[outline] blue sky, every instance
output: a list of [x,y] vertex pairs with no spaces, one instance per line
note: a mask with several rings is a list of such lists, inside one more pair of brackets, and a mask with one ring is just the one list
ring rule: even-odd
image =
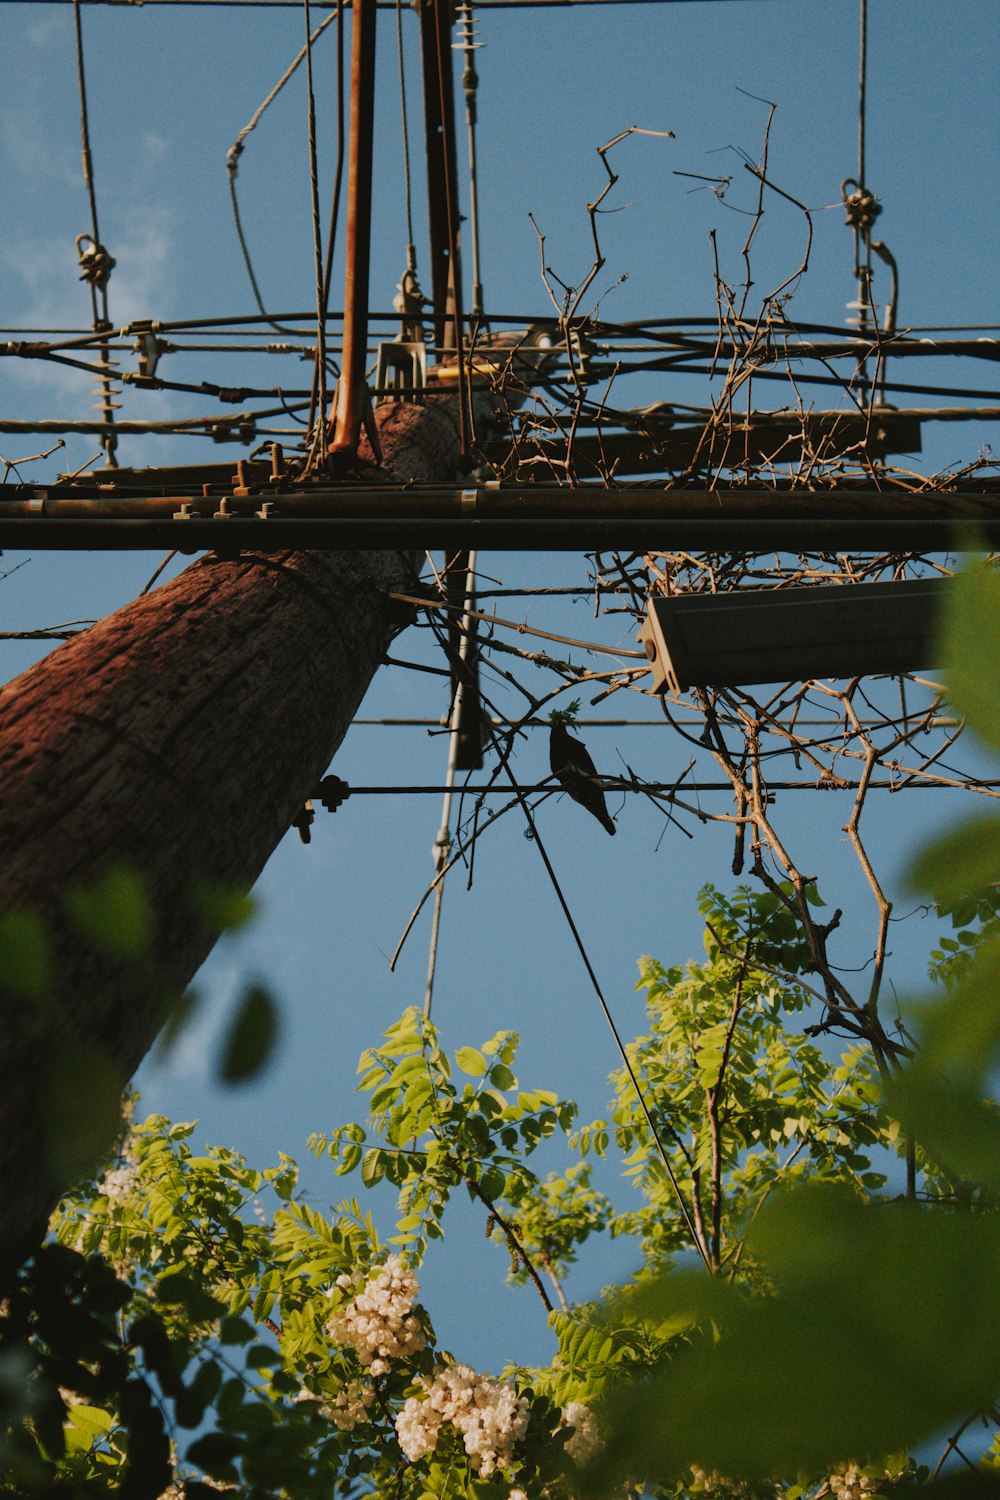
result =
[[[487,306],[527,318],[548,311],[530,211],[547,237],[547,259],[563,280],[578,283],[591,262],[586,206],[606,181],[595,149],[632,124],[675,137],[631,136],[611,156],[620,179],[600,227],[607,264],[594,288],[608,319],[713,315],[711,228],[717,228],[723,274],[737,279],[754,189],[743,155],[758,161],[771,100],[770,177],[814,211],[813,262],[789,312],[800,320],[842,325],[855,290],[839,183],[856,172],[858,13],[854,0],[696,0],[680,3],[481,13],[479,165]],[[140,1080],[148,1107],[202,1120],[201,1137],[237,1146],[263,1166],[280,1148],[303,1160],[305,1136],[359,1114],[352,1078],[357,1055],[408,1004],[421,1001],[427,957],[427,916],[414,930],[395,975],[385,961],[432,872],[438,798],[353,798],[332,818],[320,812],[309,848],[287,836],[257,886],[262,915],[248,935],[220,945],[197,982],[207,997],[202,1020],[167,1067],[146,1066]],[[118,262],[109,290],[113,322],[253,312],[229,210],[225,153],[302,42],[301,11],[150,6],[84,8],[91,129],[102,237]],[[870,0],[868,180],[885,206],[879,230],[900,261],[903,325],[996,324],[998,36],[990,0]],[[457,879],[447,889],[434,1013],[450,1045],[478,1041],[505,1025],[523,1033],[521,1078],[579,1099],[584,1118],[604,1111],[615,1054],[535,851],[512,815],[482,841],[471,892]],[[0,147],[6,210],[0,253],[0,326],[84,327],[89,314],[72,240],[89,226],[81,175],[71,7],[40,3],[1,6]],[[626,1036],[643,1024],[633,987],[640,953],[675,962],[699,953],[695,895],[706,880],[729,884],[730,832],[687,819],[691,840],[630,800],[613,841],[573,803],[549,798],[540,825],[599,975]],[[293,312],[313,305],[303,75],[298,75],[266,114],[240,160],[241,208],[268,307]],[[427,1273],[428,1303],[443,1338],[461,1358],[484,1365],[546,1357],[549,1339],[530,1292],[503,1288],[504,1254],[485,1244],[478,1216],[459,1208],[459,1231]],[[133,596],[161,560],[149,554],[4,555],[0,610],[4,631],[98,616]],[[841,829],[850,808],[838,794],[787,795],[778,807],[790,840],[817,869],[830,904],[845,908],[839,957],[848,965],[865,961],[875,919]],[[372,303],[387,308],[406,259],[394,16],[380,12]],[[264,1079],[241,1093],[211,1083],[213,1040],[241,983],[257,974],[283,1001],[283,1047]],[[440,783],[447,746],[423,729],[356,726],[333,769],[354,784]],[[2,361],[2,407],[9,416],[87,416],[94,398],[85,375]],[[584,731],[598,768],[669,780],[688,761],[689,748],[661,726]],[[943,792],[887,798],[867,814],[873,844],[894,881],[909,848],[955,807]],[[164,373],[177,380],[302,382],[294,356],[175,355]],[[447,708],[437,678],[387,668],[362,707],[364,717],[439,717]],[[595,620],[589,601],[503,601],[532,625],[632,649],[621,615]],[[789,275],[802,253],[803,215],[780,201],[769,202],[753,263],[762,290]],[[485,554],[481,573],[510,587],[580,584],[587,574],[580,556]],[[991,433],[967,424],[929,429],[921,462],[929,468],[974,458]],[[123,442],[123,463],[165,463],[237,456],[191,438]],[[320,171],[327,186],[332,168],[333,27],[316,47]],[[913,920],[894,930],[893,975],[900,990],[918,983],[932,931]],[[425,264],[415,26],[403,13],[421,265]],[[628,400],[706,401],[705,382],[657,376],[634,381]],[[162,418],[203,410],[176,393],[128,393],[123,415]],[[59,455],[21,470],[38,479],[88,463],[97,442],[76,436]],[[586,1296],[629,1264],[623,1246],[580,1271],[573,1289]],[[946,384],[990,386],[987,362],[940,361],[932,372]],[[624,692],[583,715],[657,718],[653,700]],[[518,752],[518,774],[539,781],[548,773],[546,735],[537,730]],[[3,641],[2,668],[12,677],[45,649]],[[734,177],[725,202],[677,171]],[[3,456],[17,459],[44,446],[42,439],[1,434]],[[435,661],[427,633],[410,633],[397,654]],[[312,1166],[307,1186],[323,1202],[340,1186]],[[521,672],[536,692],[550,683],[536,667]],[[520,706],[516,694],[499,687],[502,707]]]

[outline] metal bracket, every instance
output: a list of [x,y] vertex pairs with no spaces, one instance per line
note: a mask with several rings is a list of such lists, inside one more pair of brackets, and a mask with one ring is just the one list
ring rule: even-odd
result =
[[[137,373],[140,380],[154,377],[159,360],[162,355],[173,351],[173,346],[158,336],[160,325],[158,321],[147,319],[134,319],[121,330],[123,336],[133,335],[135,340],[132,347],[139,357],[139,368]],[[133,383],[139,384],[138,380],[133,379]]]
[[376,381],[376,406],[391,400],[407,401],[417,404],[424,404],[427,379],[426,347],[423,341],[398,341],[382,342],[378,347]]

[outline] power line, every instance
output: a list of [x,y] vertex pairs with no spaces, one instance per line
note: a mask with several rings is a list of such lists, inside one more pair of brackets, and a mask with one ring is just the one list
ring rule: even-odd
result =
[[[960,786],[994,796],[1000,796],[1000,779],[966,780],[960,784],[956,779],[934,777],[915,768],[910,770],[901,769],[896,778],[872,779],[865,782],[867,787],[895,792],[914,789],[955,789]],[[602,777],[603,790],[610,794],[627,793],[643,795],[653,794],[672,801],[692,793],[733,792],[730,780],[720,781],[647,782],[633,783]],[[766,781],[767,792],[788,791],[834,792],[856,790],[861,781],[837,777],[802,781]],[[451,790],[448,786],[435,784],[359,786],[349,785],[349,796],[442,795]],[[465,796],[510,796],[509,786],[463,784],[460,789]],[[549,782],[520,787],[525,794],[552,793],[561,789]],[[925,779],[910,780],[919,775]]]

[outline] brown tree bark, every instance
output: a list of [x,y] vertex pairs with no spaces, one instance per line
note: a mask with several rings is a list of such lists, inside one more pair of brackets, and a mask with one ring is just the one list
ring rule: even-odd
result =
[[[412,577],[417,555],[390,549],[381,552],[242,554],[231,561],[205,555],[173,581],[123,608],[61,647],[0,691],[0,909],[37,912],[50,935],[54,978],[43,997],[28,1004],[16,986],[0,1000],[0,1251],[9,1259],[36,1244],[62,1186],[45,1141],[54,1081],[84,1067],[95,1046],[127,1080],[157,1034],[167,1001],[183,989],[210,950],[216,936],[191,895],[200,882],[248,890],[331,760],[383,655],[391,628],[386,588]],[[116,864],[139,872],[152,900],[153,943],[141,961],[128,961],[82,935],[66,912],[66,891],[88,886]],[[459,441],[454,397],[380,408],[378,416],[384,464],[402,478],[447,480],[455,476]]]

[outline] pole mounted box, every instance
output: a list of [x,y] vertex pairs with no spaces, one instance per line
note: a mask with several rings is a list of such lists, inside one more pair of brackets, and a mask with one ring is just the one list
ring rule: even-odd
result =
[[929,667],[933,655],[936,624],[948,580],[922,579],[890,582],[774,589],[740,589],[724,594],[687,594],[651,598],[638,637],[650,662],[655,692],[677,694],[693,687],[732,687],[775,682],[908,672]]

